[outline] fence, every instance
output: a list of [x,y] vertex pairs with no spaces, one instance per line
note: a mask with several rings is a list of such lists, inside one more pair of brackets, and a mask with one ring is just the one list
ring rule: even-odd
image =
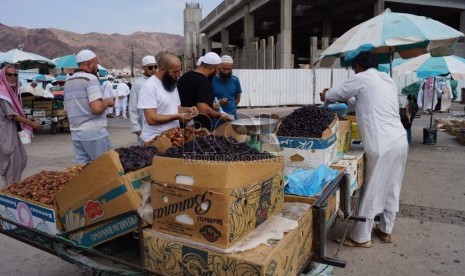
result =
[[[239,69],[234,69],[234,74],[239,78],[243,92],[241,98],[240,107],[254,107],[277,106],[295,105],[316,104],[320,103],[319,94],[324,88],[332,87],[339,84],[353,74],[353,70],[339,69],[330,69],[318,68],[314,70],[308,69],[287,69],[265,70]],[[414,74],[409,75],[393,76],[397,86],[400,95],[402,88],[419,80]],[[461,88],[465,88],[465,80],[459,80],[457,88],[458,96],[457,100],[461,100]]]

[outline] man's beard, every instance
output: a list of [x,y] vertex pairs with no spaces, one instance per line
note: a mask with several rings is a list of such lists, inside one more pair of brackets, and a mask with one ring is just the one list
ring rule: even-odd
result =
[[166,90],[170,92],[174,91],[175,87],[176,88],[177,81],[178,80],[171,77],[167,74],[164,74],[161,81],[162,81],[162,84],[165,89]]
[[226,82],[230,80],[232,76],[232,72],[226,73],[219,72],[219,76],[220,80],[223,80],[221,81]]

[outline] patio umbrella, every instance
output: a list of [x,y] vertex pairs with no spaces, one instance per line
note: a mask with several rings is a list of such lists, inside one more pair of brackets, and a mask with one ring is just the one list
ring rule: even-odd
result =
[[351,66],[353,60],[361,51],[371,51],[376,54],[378,63],[390,63],[393,55],[396,51],[403,58],[410,58],[418,56],[427,52],[431,52],[435,56],[450,55],[457,42],[464,34],[438,21],[426,17],[403,13],[395,13],[387,9],[381,14],[352,28],[339,38],[322,53],[319,59],[321,66],[328,67],[332,66],[335,60],[339,58],[342,66],[346,67]]
[[56,63],[57,68],[78,68],[78,66],[74,54],[70,54],[70,55],[59,57],[52,60]]
[[48,75],[40,74],[37,75],[32,78],[34,80],[39,80],[45,82],[53,81],[57,79]]
[[0,64],[7,63],[15,66],[19,69],[25,70],[28,69],[40,68],[43,67],[52,68],[56,66],[55,62],[49,59],[42,56],[36,54],[23,51],[17,49],[13,49],[0,55]]
[[100,76],[106,76],[108,74],[108,70],[104,67],[99,64],[98,65],[98,72]]
[[465,59],[454,55],[448,56],[437,57],[433,57],[428,53],[405,61],[401,64],[393,68],[394,72],[397,72],[401,74],[406,74],[410,73],[415,72],[419,78],[426,78],[432,76],[446,75],[450,74],[456,80],[461,79],[465,79]]

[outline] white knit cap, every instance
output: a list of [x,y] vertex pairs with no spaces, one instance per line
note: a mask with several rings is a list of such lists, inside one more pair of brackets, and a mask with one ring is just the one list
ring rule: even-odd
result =
[[92,59],[96,57],[96,54],[90,50],[86,49],[85,50],[81,50],[76,56],[76,62],[79,63],[87,61]]
[[233,64],[233,60],[231,56],[227,55],[223,55],[221,58],[222,63],[229,63]]
[[213,52],[208,52],[203,56],[202,63],[208,64],[211,65],[218,65],[222,62],[221,59],[218,54],[217,54]]
[[150,55],[148,55],[142,58],[142,66],[145,66],[149,64],[156,64],[156,60],[154,56]]
[[203,60],[203,56],[202,56],[198,58],[196,65],[199,66],[200,66]]

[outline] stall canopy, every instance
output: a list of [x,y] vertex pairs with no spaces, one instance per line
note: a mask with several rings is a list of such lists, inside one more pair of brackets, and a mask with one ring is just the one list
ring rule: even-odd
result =
[[438,21],[426,17],[403,13],[395,13],[387,9],[381,14],[352,28],[339,38],[322,53],[317,62],[320,62],[320,66],[326,67],[330,67],[336,59],[340,59],[341,66],[347,67],[351,66],[353,60],[361,51],[371,51],[376,54],[379,63],[390,63],[394,54],[397,53],[403,58],[412,58],[430,51],[433,56],[450,55],[453,51],[458,40],[464,36],[464,34]]
[[[68,68],[77,69],[78,67],[78,63],[77,65],[76,59],[74,54],[69,54],[71,55],[68,55],[60,57],[53,59],[56,63],[57,64],[57,68]],[[99,74],[100,76],[104,76],[108,74],[108,70],[99,64],[98,66]]]
[[428,53],[412,59],[406,60],[397,66],[393,68],[394,72],[398,72],[400,74],[407,74],[415,72],[419,78],[426,78],[432,76],[446,75],[450,74],[452,78],[457,80],[461,79],[465,79],[465,59],[454,55],[449,56],[437,57],[433,57]]
[[53,61],[40,55],[28,52],[22,51],[18,49],[13,49],[9,51],[1,54],[0,55],[0,64],[9,64],[13,65],[19,69],[24,70],[38,68],[53,68],[57,65]]
[[48,82],[56,80],[57,79],[51,76],[42,74],[39,74],[35,76],[31,79],[45,82]]

